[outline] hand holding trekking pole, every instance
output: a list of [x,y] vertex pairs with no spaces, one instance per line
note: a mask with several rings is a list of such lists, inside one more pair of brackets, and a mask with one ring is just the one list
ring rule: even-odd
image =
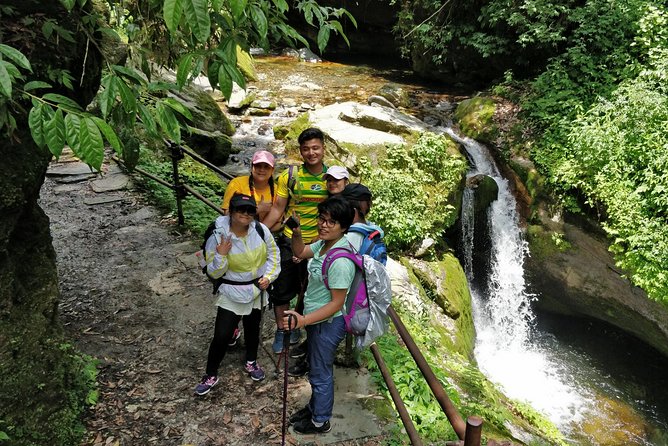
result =
[[283,320],[283,325],[285,330],[288,331],[295,330],[301,328],[306,325],[302,323],[306,317],[293,310],[285,310]]

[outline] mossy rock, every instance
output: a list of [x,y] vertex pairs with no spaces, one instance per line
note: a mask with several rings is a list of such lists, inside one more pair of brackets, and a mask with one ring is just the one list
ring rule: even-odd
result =
[[498,133],[498,129],[494,124],[492,119],[497,106],[492,99],[483,97],[475,97],[463,101],[458,105],[454,115],[455,119],[459,124],[460,129],[465,135],[478,141],[487,143],[492,142]]
[[190,128],[191,134],[184,137],[185,143],[196,152],[207,160],[215,165],[221,166],[225,164],[230,154],[233,153],[232,146],[232,142],[231,137],[220,132],[210,132],[194,128]]
[[273,128],[275,140],[284,140],[286,156],[290,159],[300,160],[298,138],[301,133],[302,132],[311,126],[311,123],[308,111],[300,115],[289,124],[284,126],[278,125]]

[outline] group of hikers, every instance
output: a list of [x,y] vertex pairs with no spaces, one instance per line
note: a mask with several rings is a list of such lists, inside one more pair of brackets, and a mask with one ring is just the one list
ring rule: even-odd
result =
[[[368,231],[378,231],[382,237],[382,230],[365,220],[372,203],[372,192],[364,185],[350,182],[350,176],[346,168],[339,166],[328,167],[324,164],[325,142],[322,131],[314,127],[303,131],[298,138],[303,165],[289,167],[274,180],[275,157],[268,151],[256,151],[251,162],[251,175],[234,178],[227,187],[222,207],[226,214],[217,218],[211,235],[205,242],[202,263],[208,276],[221,282],[217,292],[217,312],[213,338],[210,343],[205,375],[195,389],[197,395],[207,394],[219,381],[218,369],[229,347],[235,345],[240,336],[238,324],[242,322],[245,344],[245,370],[253,381],[262,381],[266,375],[257,360],[262,310],[269,302],[273,307],[276,323],[273,352],[280,355],[284,349],[284,337],[289,336],[289,344],[298,345],[290,356],[301,359],[288,370],[292,376],[302,376],[308,372],[312,393],[308,404],[289,418],[295,431],[303,434],[329,432],[334,400],[333,368],[336,349],[346,334],[342,309],[355,275],[355,264],[348,258],[337,258],[328,267],[323,278],[323,261],[332,249],[341,248],[359,251]],[[297,296],[296,308],[290,310],[290,303]],[[300,344],[303,328],[306,332],[306,340]]]

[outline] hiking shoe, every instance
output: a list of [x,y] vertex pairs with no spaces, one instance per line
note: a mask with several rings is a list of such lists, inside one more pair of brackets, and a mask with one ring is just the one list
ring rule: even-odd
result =
[[288,368],[288,376],[299,377],[306,375],[309,372],[310,368],[308,363],[305,359],[296,363]]
[[293,414],[289,417],[289,421],[292,425],[293,424],[300,421],[313,418],[312,417],[312,413],[308,405]]
[[247,361],[244,367],[245,371],[249,374],[252,380],[257,381],[261,381],[265,379],[265,373],[262,368],[258,365],[256,361],[249,363]]
[[274,354],[280,354],[283,350],[284,330],[276,330],[274,341],[272,346]]
[[307,341],[304,341],[296,347],[295,348],[290,350],[290,357],[294,359],[296,359],[304,357],[307,353],[308,346]]
[[301,329],[296,329],[291,331],[290,336],[290,345],[294,345],[299,343],[301,338]]
[[309,418],[303,419],[297,422],[293,426],[294,430],[299,433],[304,434],[311,434],[326,433],[331,430],[331,426],[329,421],[325,421],[323,425],[317,428],[313,423],[310,417]]
[[237,326],[234,331],[233,336],[229,343],[228,342],[228,346],[232,347],[236,345],[241,335],[240,329]]
[[204,395],[208,393],[211,389],[214,386],[219,382],[218,377],[213,375],[209,376],[210,375],[205,375],[200,383],[196,386],[195,390],[195,394],[200,395]]

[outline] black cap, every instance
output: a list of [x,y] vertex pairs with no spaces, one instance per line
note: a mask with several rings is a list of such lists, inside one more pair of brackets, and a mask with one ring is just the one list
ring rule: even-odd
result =
[[249,206],[254,208],[258,208],[255,201],[254,198],[248,195],[240,194],[235,194],[230,201],[230,210],[235,209],[242,206]]
[[349,200],[362,201],[370,201],[372,197],[372,194],[369,188],[360,183],[354,183],[346,186],[341,194],[345,198]]

